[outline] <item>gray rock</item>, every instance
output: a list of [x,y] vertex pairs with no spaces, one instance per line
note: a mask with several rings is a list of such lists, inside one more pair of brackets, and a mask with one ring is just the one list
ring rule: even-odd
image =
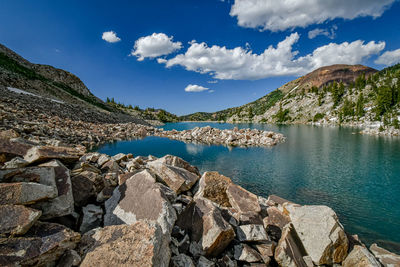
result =
[[310,255],[315,265],[341,263],[346,258],[348,249],[348,240],[343,228],[338,219],[335,212],[330,208],[326,206],[301,206],[294,204],[288,204],[283,206],[287,212],[300,239],[301,240],[308,255]]
[[57,196],[57,192],[54,187],[35,183],[30,183],[21,182],[17,183],[0,183],[0,205],[11,204],[32,204],[38,201],[53,198]]
[[101,207],[91,204],[88,205],[82,208],[83,214],[82,222],[79,230],[81,233],[85,233],[93,229],[101,226],[103,214],[103,211]]
[[238,227],[237,228],[237,236],[239,240],[239,241],[243,242],[244,241],[248,242],[257,241],[268,241],[269,239],[263,225],[247,224],[249,225],[242,225]]
[[165,184],[178,194],[184,192],[188,190],[196,183],[199,178],[199,176],[182,168],[177,167],[169,165],[162,163],[157,160],[147,163],[147,167],[156,175],[158,180]]
[[234,257],[236,260],[243,261],[251,263],[255,262],[259,262],[262,261],[261,255],[255,250],[253,249],[249,246],[245,244],[241,244],[234,246]]
[[28,165],[30,163],[28,162],[22,158],[17,156],[18,157],[15,157],[9,161],[4,163],[3,169],[9,169],[22,168]]
[[156,160],[156,161],[164,164],[173,166],[185,169],[188,171],[193,173],[197,175],[198,176],[200,176],[200,172],[198,171],[197,167],[191,165],[183,159],[176,156],[170,155],[165,155],[165,156]]
[[112,197],[105,202],[106,212],[104,220],[104,225],[128,224],[132,224],[140,220],[144,220],[156,222],[159,224],[165,233],[171,233],[171,231],[176,219],[176,213],[169,201],[166,192],[166,188],[162,185],[156,182],[154,177],[146,170],[136,174],[130,179],[123,184],[117,187],[114,191]]
[[81,152],[73,148],[67,147],[44,146],[35,146],[28,150],[24,156],[24,160],[30,163],[36,163],[43,162],[48,160],[57,159],[65,163],[72,163],[79,160]]
[[171,258],[171,262],[173,267],[195,267],[195,266],[191,258],[188,256],[184,254],[180,254]]
[[79,266],[81,259],[80,255],[74,250],[69,250],[65,252],[59,261],[57,265],[57,267],[66,267]]
[[139,221],[130,225],[116,225],[99,228],[87,232],[82,238],[79,248],[83,259],[80,266],[84,267],[101,266],[153,266],[168,267],[170,260],[169,238],[163,232],[160,225],[144,221]]
[[398,255],[380,247],[375,243],[370,246],[370,250],[374,255],[382,264],[385,267],[391,267],[400,266],[400,255]]
[[353,249],[348,255],[341,265],[344,267],[352,267],[356,266],[363,267],[380,267],[381,265],[370,252],[369,252],[367,248],[363,247],[364,246],[355,245]]
[[21,235],[25,234],[41,215],[41,211],[33,209],[20,205],[0,205],[0,235],[8,234],[13,235]]
[[127,155],[126,155],[122,153],[118,153],[120,154],[117,154],[111,157],[111,159],[118,163],[122,162],[120,161],[125,161],[127,159]]
[[109,156],[105,154],[101,154],[98,159],[97,162],[97,163],[100,167],[105,163],[110,160],[110,157]]
[[209,260],[203,256],[200,256],[197,263],[197,267],[215,267],[215,263],[213,261]]

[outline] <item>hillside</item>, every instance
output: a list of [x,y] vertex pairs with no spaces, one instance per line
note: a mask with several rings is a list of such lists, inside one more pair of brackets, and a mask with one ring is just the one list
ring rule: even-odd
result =
[[181,117],[182,120],[208,120],[234,122],[298,123],[336,124],[368,127],[380,127],[380,130],[398,127],[400,79],[400,64],[379,71],[360,65],[334,65],[321,68],[286,84],[256,101],[238,107],[212,113],[197,113]]
[[[63,106],[50,111],[62,117],[67,117],[71,119],[95,122],[95,121],[112,123],[119,122],[132,122],[144,124],[148,124],[147,120],[154,124],[160,124],[161,122],[174,121],[178,120],[176,116],[163,110],[148,109],[144,110],[139,109],[135,110],[127,106],[113,102],[105,102],[93,95],[81,80],[73,74],[64,70],[55,68],[49,65],[35,64],[28,61],[13,51],[0,44],[0,88],[3,93],[2,102],[21,98],[22,94],[31,96],[25,99],[26,106],[30,104],[31,108],[39,109],[43,112],[49,112],[45,106],[53,106],[55,101]],[[49,104],[42,104],[47,100],[51,100]],[[63,110],[70,110],[70,113],[63,112]]]

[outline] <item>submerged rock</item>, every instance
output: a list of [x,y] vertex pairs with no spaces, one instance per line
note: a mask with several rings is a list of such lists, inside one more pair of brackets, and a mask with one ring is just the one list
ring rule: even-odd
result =
[[170,250],[168,244],[169,240],[163,233],[162,229],[156,224],[143,221],[139,221],[130,225],[118,225],[95,229],[85,234],[82,238],[79,248],[83,259],[80,266],[84,267],[89,266],[152,266],[168,267],[170,259]]

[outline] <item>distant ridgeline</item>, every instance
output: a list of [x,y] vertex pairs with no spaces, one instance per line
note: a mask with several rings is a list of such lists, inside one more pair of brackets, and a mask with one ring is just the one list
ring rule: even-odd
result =
[[122,104],[118,104],[110,100],[105,102],[93,95],[81,80],[76,76],[64,70],[55,68],[51,66],[31,63],[22,57],[6,47],[0,44],[0,86],[16,88],[41,96],[57,99],[69,104],[77,105],[100,112],[112,113],[117,116],[123,115],[125,119],[130,116],[135,119],[154,120],[158,120],[163,122],[172,121],[177,121],[177,116],[160,109],[155,109],[149,108],[145,110],[131,108]]
[[379,71],[360,65],[334,65],[321,68],[286,84],[256,101],[244,105],[239,107],[231,108],[213,113],[200,112],[180,117],[181,120],[207,121],[250,122],[289,123],[305,123],[318,122],[328,124],[360,124],[365,122],[382,121],[385,126],[391,126],[399,127],[398,119],[400,98],[400,63],[391,67]]

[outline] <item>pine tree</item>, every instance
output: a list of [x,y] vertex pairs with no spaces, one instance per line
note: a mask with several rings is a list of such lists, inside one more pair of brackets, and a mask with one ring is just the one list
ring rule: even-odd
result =
[[364,98],[363,93],[360,93],[360,94],[357,100],[356,105],[356,116],[359,118],[363,116],[364,116],[365,112],[364,111]]

